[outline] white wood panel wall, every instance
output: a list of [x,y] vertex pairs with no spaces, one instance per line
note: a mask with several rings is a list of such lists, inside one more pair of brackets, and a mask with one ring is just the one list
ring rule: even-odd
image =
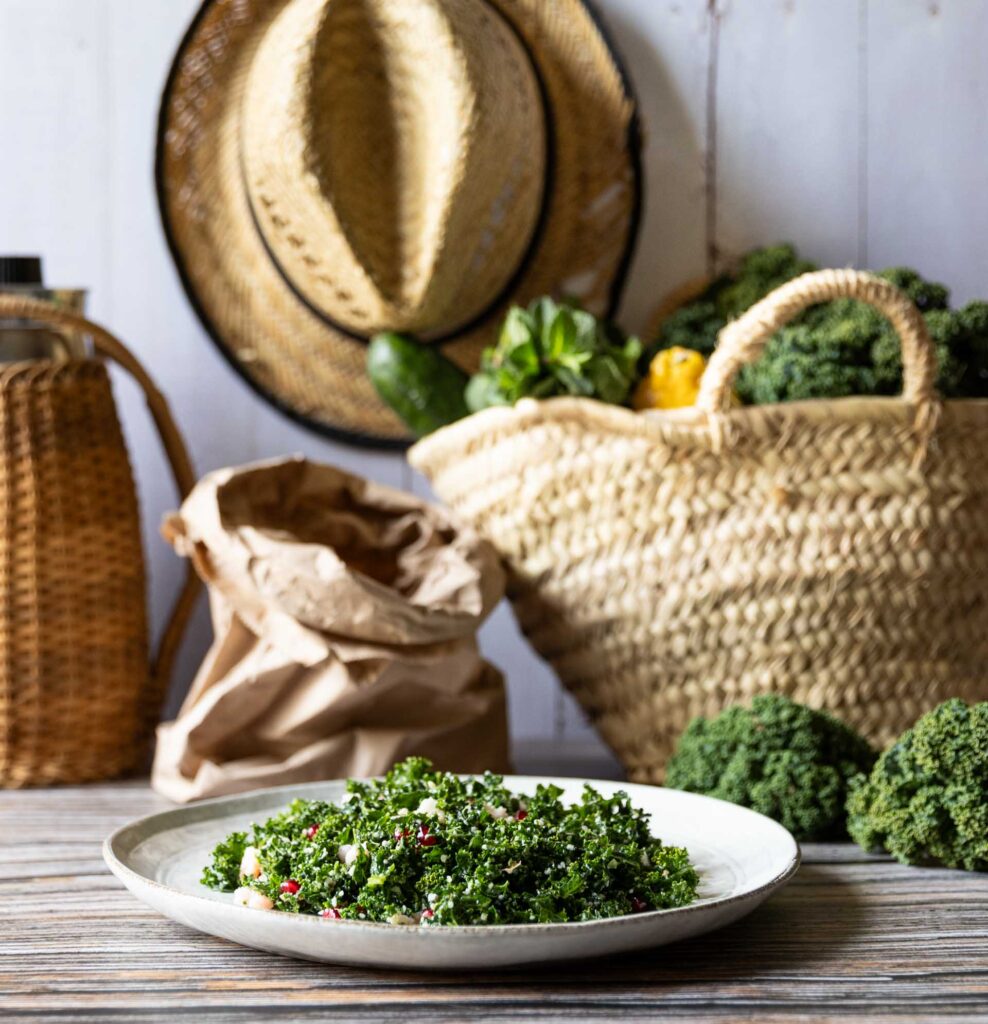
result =
[[[597,0],[638,89],[646,133],[647,204],[643,232],[621,315],[627,328],[642,330],[663,293],[752,245],[788,237],[817,262],[866,265],[909,264],[952,285],[961,300],[988,294],[988,0]],[[348,448],[308,435],[260,403],[217,356],[185,301],[162,240],[152,188],[153,137],[159,94],[171,56],[199,0],[0,0],[0,250],[41,252],[50,283],[92,288],[91,312],[133,346],[169,397],[201,471],[295,450],[386,482],[427,492],[399,458]],[[483,631],[484,650],[509,674],[513,735],[546,753],[597,749],[578,711],[520,639],[504,607]],[[175,499],[160,452],[134,387],[118,378],[118,396],[140,482],[152,580],[152,604],[156,626],[181,574],[178,563],[157,536],[157,523]],[[203,606],[185,649],[175,686],[173,707],[208,643],[209,625]]]

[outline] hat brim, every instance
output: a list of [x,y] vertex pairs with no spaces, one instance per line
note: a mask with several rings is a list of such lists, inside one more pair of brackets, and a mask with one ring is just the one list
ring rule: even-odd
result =
[[[258,394],[295,421],[323,435],[355,444],[400,449],[411,443],[406,428],[379,399],[365,371],[366,342],[326,322],[301,299],[272,260],[253,219],[240,172],[236,129],[239,104],[250,59],[268,24],[289,0],[204,0],[180,45],[162,95],[157,138],[156,185],[163,227],[184,288],[205,329],[229,362]],[[641,202],[640,140],[635,104],[629,81],[594,12],[584,0],[487,0],[512,24],[531,56],[543,90],[552,149],[540,229],[507,294],[479,320],[441,344],[443,352],[469,373],[476,369],[484,346],[491,344],[507,306],[545,294],[571,295],[598,314],[612,315],[620,297],[637,234]]]

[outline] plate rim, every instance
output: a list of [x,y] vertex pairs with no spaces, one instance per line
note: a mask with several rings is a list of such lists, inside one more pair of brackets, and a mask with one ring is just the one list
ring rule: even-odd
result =
[[[802,852],[799,842],[784,826],[765,815],[746,807],[703,794],[640,783],[590,779],[579,777],[505,775],[504,781],[557,784],[561,781],[586,785],[675,792],[719,804],[769,823],[792,843],[792,853],[785,867],[770,879],[757,887],[741,893],[675,907],[584,921],[450,925],[423,928],[395,925],[388,922],[332,919],[331,926],[349,931],[383,930],[390,934],[420,939],[429,934],[434,942],[449,934],[498,935],[573,932],[577,930],[603,930],[635,922],[655,921],[670,915],[683,916],[722,908],[767,895],[786,884],[797,872],[802,862]],[[345,786],[347,779],[326,779],[257,789],[208,799],[155,812],[133,819],[115,829],[102,843],[103,857],[112,874],[125,884],[127,878],[147,887],[213,907],[231,908],[284,920],[307,921],[306,927],[326,927],[327,921],[316,916],[274,909],[266,910],[223,903],[208,896],[170,886],[142,874],[123,862],[113,847],[124,834],[154,820],[232,802],[334,783]],[[463,778],[477,777],[468,773],[454,773]]]

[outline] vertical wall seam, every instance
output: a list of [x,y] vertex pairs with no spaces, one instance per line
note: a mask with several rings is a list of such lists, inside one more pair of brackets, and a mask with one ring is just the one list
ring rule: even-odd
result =
[[868,0],[858,0],[858,158],[857,263],[859,267],[867,267],[869,261],[868,252],[869,217],[869,103]]
[[113,286],[115,231],[116,225],[114,197],[117,191],[115,178],[116,168],[114,159],[116,116],[111,64],[114,44],[109,0],[101,0],[99,12],[100,28],[99,38],[100,68],[100,99],[104,114],[104,136],[101,141],[103,149],[101,171],[103,179],[102,198],[102,216],[103,230],[101,240],[100,266],[105,294],[99,297],[104,318],[109,322],[113,322],[115,311]]
[[719,255],[717,214],[718,210],[717,183],[717,94],[719,47],[721,12],[718,7],[719,0],[708,0],[706,17],[708,38],[706,87],[704,173],[705,197],[705,253],[707,274],[712,275],[718,270]]
[[553,737],[554,741],[559,742],[563,741],[567,738],[568,734],[566,718],[566,708],[565,693],[561,682],[557,681],[557,687],[554,695],[553,718]]

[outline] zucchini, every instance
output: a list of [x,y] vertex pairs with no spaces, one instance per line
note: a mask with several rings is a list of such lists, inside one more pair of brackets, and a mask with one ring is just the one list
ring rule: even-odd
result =
[[399,417],[416,437],[421,437],[470,414],[463,394],[469,379],[465,373],[433,347],[417,342],[409,336],[385,331],[374,336],[369,345],[367,359],[368,374],[379,396]]

